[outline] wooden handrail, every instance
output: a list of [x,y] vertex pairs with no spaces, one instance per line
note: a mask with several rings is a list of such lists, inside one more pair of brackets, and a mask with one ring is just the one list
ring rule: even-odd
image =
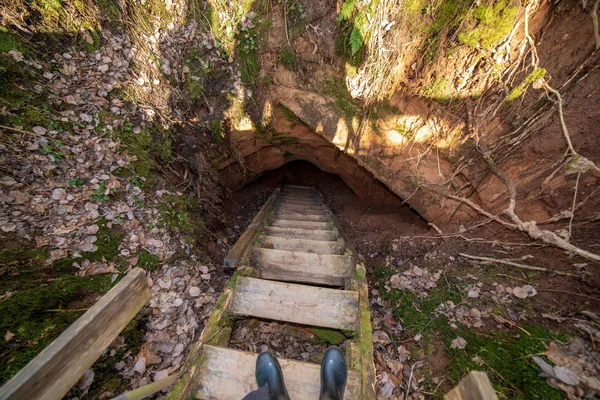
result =
[[0,399],[30,400],[41,399],[47,400],[62,399],[103,352],[151,298],[151,293],[144,269],[136,268],[131,271],[113,288],[11,379],[0,390]]

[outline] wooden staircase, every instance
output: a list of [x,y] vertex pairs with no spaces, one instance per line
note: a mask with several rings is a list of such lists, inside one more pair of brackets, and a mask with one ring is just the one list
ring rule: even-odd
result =
[[[339,229],[337,221],[314,188],[289,185],[275,191],[225,258],[224,266],[236,270],[210,316],[198,342],[193,346],[182,371],[119,396],[115,400],[142,399],[175,384],[166,397],[172,400],[196,399],[239,400],[256,388],[255,377],[256,354],[228,348],[236,319],[253,318],[341,331],[348,338],[344,350],[349,370],[345,399],[375,399],[375,381],[371,327],[365,266],[356,262],[356,253]],[[145,270],[135,268],[83,315],[0,389],[0,399],[15,400],[27,399],[59,400],[66,394],[151,297]],[[320,390],[320,364],[279,359],[291,400],[318,399]],[[486,373],[472,370],[454,389],[445,396],[445,400],[498,400]]]
[[[210,317],[198,343],[192,351],[180,379],[168,395],[169,399],[200,399],[239,400],[251,391],[257,389],[254,374],[257,354],[231,349],[228,345],[235,320],[242,318],[255,318],[339,330],[349,338],[345,350],[349,371],[345,399],[375,399],[370,317],[364,266],[356,263],[356,253],[340,231],[335,218],[316,189],[309,187],[288,185],[277,189],[226,258],[225,266],[237,268],[234,275]],[[320,364],[280,359],[287,388],[292,400],[318,399],[320,387]]]

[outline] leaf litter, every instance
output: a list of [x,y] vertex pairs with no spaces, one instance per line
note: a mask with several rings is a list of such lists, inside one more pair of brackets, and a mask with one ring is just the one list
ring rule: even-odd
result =
[[[155,256],[162,266],[148,274],[152,285],[152,299],[142,312],[148,320],[145,341],[139,354],[126,354],[123,360],[115,360],[115,371],[128,379],[132,389],[174,373],[180,369],[189,347],[196,339],[218,296],[214,289],[225,283],[213,264],[203,265],[193,255],[171,264],[166,262],[176,253],[190,254],[190,247],[180,232],[157,226],[160,216],[158,208],[165,194],[178,196],[177,192],[166,190],[151,192],[142,189],[144,178],[133,181],[116,173],[131,166],[136,157],[121,149],[121,142],[112,135],[130,122],[135,134],[159,121],[164,124],[173,123],[184,111],[158,104],[139,107],[120,98],[124,89],[135,88],[147,93],[157,92],[166,73],[179,82],[185,80],[186,67],[181,53],[188,46],[212,51],[204,61],[223,65],[218,49],[214,49],[211,38],[198,29],[196,20],[184,25],[173,24],[163,35],[143,33],[135,45],[130,35],[102,30],[102,47],[92,52],[74,50],[54,55],[49,63],[39,62],[13,49],[9,55],[25,67],[43,70],[35,88],[48,87],[48,102],[56,111],[45,110],[50,123],[45,127],[37,124],[29,130],[17,123],[10,127],[10,140],[0,142],[0,166],[12,176],[0,176],[0,230],[35,242],[37,247],[49,247],[50,253],[47,263],[71,257],[80,277],[111,273],[112,283],[122,274],[113,261],[91,261],[85,256],[98,250],[98,222],[103,219],[108,229],[117,228],[126,234],[118,247],[119,256],[129,259],[128,270],[137,265],[141,251]],[[223,90],[245,95],[235,64],[225,62],[232,78]],[[121,335],[105,353],[113,358],[125,340]],[[93,384],[93,374],[86,374],[79,384],[84,394]],[[178,2],[171,5],[172,12],[183,15],[185,6]],[[158,62],[154,63],[151,54],[164,54],[161,72]],[[4,341],[10,341],[15,335],[9,331],[4,333]],[[133,63],[145,66],[134,75]],[[13,116],[4,106],[0,111],[3,116]],[[13,292],[0,293],[0,300],[12,296]],[[101,117],[106,110],[110,111],[110,118]]]

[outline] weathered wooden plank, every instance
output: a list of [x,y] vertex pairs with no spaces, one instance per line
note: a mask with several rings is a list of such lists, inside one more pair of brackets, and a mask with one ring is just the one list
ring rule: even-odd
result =
[[274,218],[278,218],[288,220],[295,220],[308,221],[323,222],[332,221],[329,215],[323,214],[317,215],[313,214],[297,213],[287,213],[279,211],[275,213]]
[[471,371],[459,384],[443,397],[446,400],[497,400],[498,398],[488,377],[486,374],[480,371]]
[[261,247],[279,250],[285,250],[297,252],[301,252],[323,254],[337,254],[342,255],[346,251],[342,242],[325,241],[302,239],[285,238],[272,236],[263,236],[261,239]]
[[280,198],[280,202],[283,203],[292,203],[310,205],[321,205],[323,204],[321,200],[321,199],[314,197],[315,198],[309,197],[288,196],[290,195],[286,196],[281,196]]
[[321,196],[316,192],[298,192],[282,191],[281,195],[284,197],[291,197],[306,198],[317,199],[321,199]]
[[353,291],[347,291],[272,281],[243,277],[239,277],[237,282],[230,309],[233,314],[251,316],[262,318],[323,327],[355,331],[358,325],[358,293]]
[[289,238],[304,239],[318,240],[327,241],[337,241],[339,237],[338,231],[328,230],[317,230],[294,228],[284,228],[268,226],[262,231],[266,234],[270,236],[285,237]]
[[263,227],[270,211],[273,207],[279,194],[280,188],[277,188],[265,203],[246,230],[240,237],[233,247],[229,251],[224,260],[224,266],[230,268],[235,268],[239,266],[239,264],[248,253],[252,246],[253,240]]
[[329,210],[323,207],[319,206],[306,206],[298,205],[280,204],[276,207],[278,211],[282,211],[298,213],[317,214],[329,214]]
[[[200,378],[195,394],[196,399],[240,400],[248,393],[257,389],[255,377],[255,367],[257,354],[236,350],[211,346],[205,346],[203,353],[204,362],[199,373]],[[320,392],[320,364],[307,363],[284,359],[278,359],[283,371],[284,379],[291,400],[303,400],[318,399]],[[344,399],[360,399],[360,374],[354,371],[349,371]]]
[[372,325],[369,305],[368,288],[366,280],[366,270],[363,263],[356,264],[356,272],[351,284],[352,289],[358,291],[359,297],[359,330],[354,342],[354,349],[351,360],[351,368],[361,371],[362,377],[362,394],[361,398],[365,400],[376,400],[375,379],[375,369],[373,357]]
[[295,189],[311,191],[316,191],[316,188],[312,186],[296,185],[287,184],[285,187],[287,189]]
[[335,255],[293,252],[269,249],[254,249],[252,260],[252,265],[259,270],[261,278],[288,282],[307,283],[331,286],[345,286],[347,281],[351,278],[354,272],[354,263],[351,257],[343,255]]
[[312,229],[329,230],[333,228],[333,223],[320,222],[302,221],[297,221],[280,219],[276,219],[269,223],[269,226],[282,227],[293,228],[308,229]]
[[150,299],[151,295],[144,269],[136,268],[130,272],[83,315],[0,389],[0,399],[29,399],[61,399],[89,368],[125,327],[129,322]]

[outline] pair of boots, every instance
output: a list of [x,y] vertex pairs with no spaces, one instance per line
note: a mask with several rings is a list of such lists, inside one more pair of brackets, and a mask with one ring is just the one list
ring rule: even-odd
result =
[[[343,400],[348,372],[343,352],[337,347],[330,347],[325,352],[321,367],[321,383],[320,400]],[[286,389],[281,368],[275,356],[268,352],[264,352],[258,356],[256,364],[256,378],[259,388],[259,392],[265,393],[268,400],[288,400],[290,399]]]

